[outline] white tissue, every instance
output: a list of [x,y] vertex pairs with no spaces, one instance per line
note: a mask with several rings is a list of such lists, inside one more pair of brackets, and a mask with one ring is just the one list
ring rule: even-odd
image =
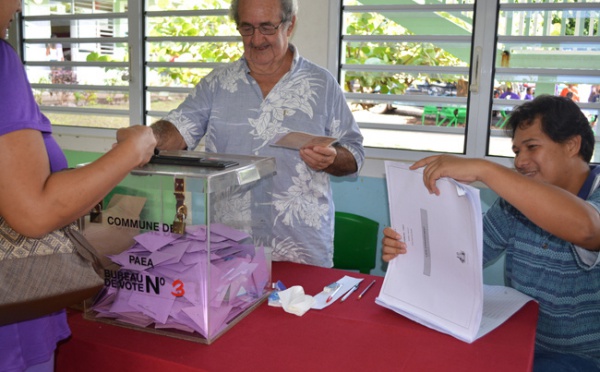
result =
[[293,286],[285,290],[279,292],[279,296],[282,307],[286,312],[294,314],[298,316],[304,315],[311,307],[314,304],[315,300],[312,296],[305,294],[303,287],[299,286]]

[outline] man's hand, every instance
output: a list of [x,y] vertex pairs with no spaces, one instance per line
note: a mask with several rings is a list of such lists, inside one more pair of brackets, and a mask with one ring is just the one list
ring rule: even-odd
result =
[[183,150],[187,149],[187,145],[184,140],[178,129],[171,122],[164,120],[159,120],[150,126],[153,131],[157,141],[157,149],[162,150]]
[[407,253],[406,247],[405,243],[400,241],[401,235],[394,230],[390,227],[386,227],[383,231],[384,237],[382,240],[382,259],[387,263],[400,254],[404,254]]
[[325,146],[311,146],[300,149],[300,156],[303,161],[312,169],[318,171],[322,171],[324,170],[334,163],[335,159],[337,155],[337,151],[335,147],[331,146],[323,147]]
[[327,146],[308,146],[300,149],[300,158],[312,169],[318,171],[323,171],[334,176],[343,176],[358,172],[356,160],[350,151],[338,144],[339,145]]
[[459,182],[467,184],[481,180],[480,176],[484,171],[487,164],[486,160],[478,159],[462,158],[451,155],[437,155],[424,158],[411,165],[409,169],[414,170],[420,168],[424,168],[423,175],[423,181],[429,192],[438,195],[440,192],[435,182],[442,177],[447,177],[452,178]]

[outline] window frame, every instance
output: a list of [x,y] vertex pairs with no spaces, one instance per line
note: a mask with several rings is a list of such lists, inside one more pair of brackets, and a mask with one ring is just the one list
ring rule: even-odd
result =
[[[55,39],[47,38],[25,38],[25,22],[54,21],[62,22],[85,21],[91,21],[104,19],[115,20],[122,19],[127,21],[129,25],[137,23],[136,19],[132,16],[131,7],[136,7],[140,3],[133,0],[127,0],[128,11],[120,13],[115,12],[35,15],[24,16],[22,12],[18,14],[17,22],[13,22],[15,32],[18,36],[15,41],[16,48],[25,67],[97,67],[124,68],[129,71],[129,78],[128,85],[112,86],[105,85],[36,83],[30,82],[33,89],[56,89],[60,91],[86,91],[123,92],[129,96],[129,110],[119,109],[84,108],[80,107],[75,109],[61,106],[47,106],[39,105],[43,113],[76,113],[81,115],[116,116],[127,118],[130,124],[139,118],[135,105],[138,101],[139,91],[133,83],[134,81],[131,75],[133,62],[132,33],[130,28],[127,37],[110,37],[110,44],[128,43],[128,62],[78,61],[28,61],[25,54],[26,44],[49,44]],[[54,133],[79,136],[86,136],[88,129],[97,134],[105,132],[109,135],[114,135],[117,129],[93,127],[83,127],[57,124],[53,123]],[[68,37],[59,40],[66,45],[95,43],[100,44],[107,41],[105,37]],[[104,144],[103,151],[109,150]]]
[[[194,43],[205,42],[221,42],[225,43],[230,42],[242,42],[242,37],[238,35],[234,36],[196,36],[192,37],[188,36],[172,37],[154,37],[148,36],[145,31],[143,34],[142,43],[145,47],[147,43],[153,42],[168,41],[180,42],[185,43],[190,42]],[[206,16],[218,16],[229,17],[229,9],[206,9],[204,10],[162,11],[153,11],[143,10],[143,19],[150,17],[162,17],[177,16],[181,17]],[[142,63],[145,72],[147,68],[167,67],[200,68],[213,69],[223,65],[223,63],[213,62],[151,62],[144,59]],[[149,86],[144,82],[142,89],[144,93],[160,92],[181,93],[190,93],[194,88],[180,87],[153,87]],[[169,112],[149,109],[144,109],[143,117],[145,125],[150,125],[146,119],[149,116],[163,117]],[[141,4],[145,0],[140,0]]]
[[[473,8],[474,16],[472,38],[472,54],[470,64],[469,94],[467,98],[468,116],[465,132],[465,152],[455,155],[486,159],[509,167],[513,167],[513,156],[489,155],[489,147],[493,136],[505,136],[503,131],[491,129],[491,112],[498,106],[513,105],[505,100],[493,98],[493,82],[496,75],[525,73],[540,76],[544,75],[595,76],[599,74],[596,70],[577,70],[566,67],[559,69],[530,68],[526,69],[496,67],[497,44],[517,39],[520,37],[497,35],[500,12],[514,10],[560,10],[564,8],[583,10],[598,10],[600,4],[596,3],[557,3],[515,3],[511,1],[477,0]],[[330,32],[339,36],[330,42],[330,63],[329,68],[337,76],[341,78],[344,65],[340,62],[344,39],[342,27],[344,9],[342,0],[333,0],[330,4],[330,12],[336,12],[340,15],[330,27]],[[413,161],[439,153],[437,152],[366,147],[367,158]],[[403,5],[403,9],[417,10],[440,9],[445,5]],[[570,37],[552,36],[552,41],[575,41],[582,42],[584,36]],[[394,7],[382,6],[364,6],[365,12],[390,9]],[[598,109],[600,105],[582,102],[578,105],[583,109],[589,108]],[[436,97],[420,97],[419,103],[428,102],[440,102]],[[538,39],[548,41],[547,37],[539,38],[526,36],[528,42],[534,42]],[[378,125],[360,123],[361,128],[378,128]],[[444,42],[457,38],[435,37],[435,41]],[[411,40],[411,37],[401,36],[394,38],[399,41]],[[347,98],[368,98],[355,94],[347,94]],[[453,5],[447,9],[455,11],[463,8]],[[427,128],[419,128],[415,126],[414,131],[426,132]],[[451,99],[445,98],[444,103],[452,103]],[[410,70],[410,66],[403,66],[404,71]],[[393,101],[394,97],[381,99]],[[376,37],[369,37],[369,40],[376,40]],[[389,129],[389,124],[381,128]],[[360,40],[360,37],[347,38]],[[379,38],[383,41],[389,38]],[[377,68],[368,67],[375,71]]]
[[[435,9],[468,10],[474,9],[474,21],[471,41],[472,47],[470,66],[478,66],[472,69],[456,67],[447,68],[443,71],[461,72],[468,69],[470,94],[466,98],[466,103],[469,108],[467,121],[469,125],[464,132],[465,138],[464,153],[454,155],[461,156],[484,158],[500,163],[507,166],[512,166],[512,160],[505,158],[490,157],[486,155],[489,129],[487,125],[483,126],[474,124],[479,116],[482,115],[480,108],[483,102],[491,103],[491,82],[481,79],[481,70],[493,66],[495,46],[494,41],[497,19],[496,15],[497,9],[495,0],[489,1],[478,0],[474,6],[435,6]],[[367,147],[365,150],[367,158],[380,159],[388,159],[406,161],[415,161],[427,156],[439,154],[435,152]],[[342,42],[341,38],[343,13],[342,8],[342,0],[332,0],[331,5],[331,11],[339,12],[340,16],[335,23],[330,26],[330,30],[334,30],[339,37],[330,43],[330,50],[336,50],[336,55],[329,56],[332,63],[329,68],[335,71],[336,76],[341,77],[341,65]],[[435,41],[453,41],[465,39],[463,37],[448,37],[441,36],[435,37]],[[465,98],[452,97],[443,99],[444,103],[464,102]],[[421,97],[419,101],[433,103],[440,102],[440,98],[430,97]],[[413,10],[422,10],[433,9],[427,5],[414,5],[406,7]],[[372,10],[386,9],[386,6],[371,6],[364,9]],[[494,24],[493,30],[486,30],[483,26]],[[420,37],[413,38],[400,36],[398,40],[416,39]],[[480,28],[487,32],[477,32]]]
[[[512,157],[487,156],[488,143],[490,142],[488,117],[491,106],[506,103],[492,98],[492,78],[495,73],[502,73],[504,68],[495,68],[496,52],[497,14],[502,10],[537,7],[541,5],[545,8],[562,8],[564,4],[531,4],[501,3],[495,0],[477,0],[474,8],[475,16],[473,25],[472,54],[470,65],[474,67],[469,80],[471,92],[467,98],[469,127],[465,130],[465,150],[463,156],[485,158],[512,167]],[[130,94],[129,120],[131,125],[138,124],[151,124],[145,122],[147,116],[164,114],[160,111],[146,110],[145,94],[163,88],[148,88],[144,79],[147,66],[152,66],[157,63],[145,61],[145,24],[146,14],[143,1],[128,0],[128,13],[129,31],[128,40],[139,40],[139,42],[129,42]],[[114,140],[116,129],[72,127],[53,124],[54,131],[62,145],[69,149],[100,152],[109,150]],[[343,14],[341,8],[342,0],[330,0],[329,5],[329,21],[327,27],[330,37],[328,37],[327,68],[335,76],[340,76],[340,56],[342,45],[340,41]],[[432,154],[432,152],[377,148],[368,147],[366,151],[367,158],[376,160],[385,159],[413,161]],[[19,52],[23,52],[24,42],[22,35],[22,21],[13,23],[9,32],[9,39]],[[72,139],[82,137],[100,139],[99,145],[92,146]],[[568,4],[583,9],[589,7],[597,8],[597,3]],[[580,103],[581,108],[599,108],[596,104]],[[214,10],[190,11],[195,14],[199,12],[214,15]],[[510,41],[512,36],[503,36],[499,40]],[[188,88],[170,88],[182,92]],[[519,72],[519,69],[510,69],[511,73]],[[380,175],[380,166],[374,173]],[[232,35],[231,40],[242,38]],[[217,13],[224,14],[224,10],[217,10]],[[46,38],[34,41],[45,42]],[[418,4],[413,7],[423,7]]]

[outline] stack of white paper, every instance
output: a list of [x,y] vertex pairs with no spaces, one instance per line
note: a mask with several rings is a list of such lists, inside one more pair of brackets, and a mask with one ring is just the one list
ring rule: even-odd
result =
[[484,292],[482,266],[482,217],[479,192],[476,188],[458,183],[450,179],[441,179],[436,182],[441,195],[430,194],[423,184],[422,170],[411,171],[405,163],[385,162],[391,221],[391,227],[402,235],[402,239],[407,245],[408,253],[400,256],[390,262],[381,291],[375,302],[422,324],[470,343],[498,326],[531,299],[511,288],[503,287],[486,287]]

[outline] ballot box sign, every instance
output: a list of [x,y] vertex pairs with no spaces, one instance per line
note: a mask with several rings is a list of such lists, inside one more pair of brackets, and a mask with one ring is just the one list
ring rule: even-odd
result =
[[100,253],[104,269],[104,287],[97,297],[85,303],[85,319],[106,322],[149,332],[210,344],[266,299],[271,288],[270,233],[272,224],[270,201],[275,162],[272,158],[233,156],[222,155],[227,161],[236,164],[223,169],[173,164],[152,164],[136,169],[103,200],[101,205],[83,219],[83,233]]

